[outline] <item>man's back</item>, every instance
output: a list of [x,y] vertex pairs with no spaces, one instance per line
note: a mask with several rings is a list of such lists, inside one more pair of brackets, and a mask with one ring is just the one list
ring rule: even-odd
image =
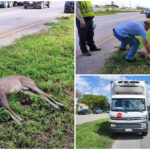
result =
[[128,37],[129,35],[134,36],[140,36],[145,39],[147,39],[145,27],[144,23],[136,21],[127,21],[129,22],[125,22],[120,24],[114,28],[117,33],[121,36],[124,37]]

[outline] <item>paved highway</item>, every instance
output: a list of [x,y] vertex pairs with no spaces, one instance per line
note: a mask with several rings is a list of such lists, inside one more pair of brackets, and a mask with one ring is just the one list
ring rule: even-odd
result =
[[102,119],[107,118],[108,118],[109,114],[107,113],[103,113],[101,114],[97,114],[83,115],[76,115],[76,123],[77,125],[82,124],[88,122],[90,122]]
[[39,31],[43,29],[48,28],[47,26],[43,26],[44,23],[55,19],[56,17],[64,15],[64,1],[58,1],[50,3],[52,4],[50,8],[38,9],[25,9],[22,7],[17,7],[9,8],[3,9],[5,8],[0,8],[0,46],[6,45],[11,43],[14,39],[21,37],[22,35],[31,34]]
[[38,9],[25,9],[22,7],[16,7],[3,9],[2,7],[0,10],[0,34],[4,33],[9,31],[26,25],[31,24],[49,17],[51,17],[58,14],[63,13],[64,9],[64,2],[52,2],[51,6],[50,8]]
[[146,148],[150,149],[150,120],[149,123],[149,134],[147,136],[143,136],[139,134],[120,134],[115,141],[112,148],[115,149],[148,149]]
[[115,39],[113,38],[113,34],[112,29],[118,24],[126,21],[133,20],[141,21],[146,20],[146,19],[145,15],[138,13],[123,13],[125,14],[120,14],[104,16],[99,16],[95,17],[94,22],[96,24],[95,35],[94,37],[96,44],[102,48],[102,51],[98,52],[92,52],[92,56],[88,57],[87,57],[80,55],[80,51],[78,39],[78,34],[76,31],[76,56],[77,54],[76,63],[76,73],[79,74],[97,74],[103,66],[107,58],[115,51],[114,47],[119,45],[119,42]]

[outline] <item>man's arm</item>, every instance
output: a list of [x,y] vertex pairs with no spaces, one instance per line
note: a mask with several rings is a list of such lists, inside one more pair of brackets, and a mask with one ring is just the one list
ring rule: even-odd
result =
[[78,2],[80,1],[76,2],[76,16],[77,18],[80,22],[80,26],[81,28],[85,28],[86,26],[86,24],[83,17],[82,16],[80,10],[80,2]]
[[143,39],[144,46],[148,54],[149,52],[150,54],[150,47],[147,39]]

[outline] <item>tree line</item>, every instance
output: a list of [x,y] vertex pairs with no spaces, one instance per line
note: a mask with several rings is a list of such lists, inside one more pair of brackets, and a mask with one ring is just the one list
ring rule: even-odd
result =
[[110,106],[108,98],[106,96],[100,95],[85,94],[83,94],[78,91],[76,92],[76,96],[77,98],[79,103],[83,103],[85,104],[92,110],[99,108],[100,108],[105,111],[109,109]]

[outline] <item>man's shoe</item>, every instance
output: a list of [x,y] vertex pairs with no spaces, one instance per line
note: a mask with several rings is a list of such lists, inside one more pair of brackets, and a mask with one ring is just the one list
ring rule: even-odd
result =
[[128,49],[119,48],[119,51],[126,51]]
[[96,48],[94,49],[90,49],[90,51],[101,51],[101,48]]
[[131,60],[127,59],[124,60],[127,62],[131,62],[132,63],[138,61],[135,59]]
[[84,56],[90,56],[92,55],[88,52],[83,53]]

